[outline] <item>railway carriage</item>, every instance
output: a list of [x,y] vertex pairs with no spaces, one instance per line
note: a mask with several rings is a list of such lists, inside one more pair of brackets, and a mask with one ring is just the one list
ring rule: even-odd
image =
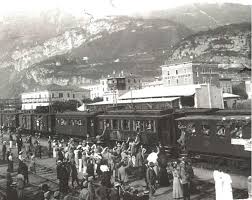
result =
[[1,126],[4,126],[6,128],[11,128],[9,129],[13,130],[19,127],[19,115],[21,114],[20,112],[12,111],[2,111],[0,114],[0,120]]
[[20,115],[19,116],[19,121],[20,125],[25,133],[40,133],[44,135],[53,134],[54,134],[55,130],[55,114],[39,113],[24,113]]
[[231,115],[230,113],[226,113],[224,116],[222,112],[212,115],[191,115],[183,117],[176,119],[181,135],[185,134],[186,147],[190,154],[198,157],[205,158],[209,162],[219,165],[231,165],[235,168],[240,168],[246,170],[250,170],[251,143],[251,120],[250,115]]
[[85,138],[88,134],[91,138],[96,136],[96,130],[95,128],[97,125],[96,117],[97,113],[93,112],[66,112],[64,113],[57,113],[56,115],[55,130],[57,135],[64,135],[77,137],[81,137]]
[[143,110],[139,111],[127,110],[120,110],[116,111],[109,111],[101,115],[97,115],[98,123],[98,134],[101,135],[105,131],[105,138],[114,141],[125,141],[129,138],[135,138],[138,132],[140,134],[141,140],[144,144],[153,145],[157,145],[160,141],[164,146],[171,147],[175,147],[176,143],[176,128],[174,125],[173,110]]

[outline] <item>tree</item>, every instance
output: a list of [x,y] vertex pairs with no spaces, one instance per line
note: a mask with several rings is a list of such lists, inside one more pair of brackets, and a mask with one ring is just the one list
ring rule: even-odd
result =
[[245,84],[243,83],[239,83],[241,84],[234,85],[232,86],[233,94],[239,95],[242,99],[247,99],[248,97],[247,92],[246,94]]
[[53,102],[53,104],[51,106],[54,112],[58,112],[71,111],[77,111],[77,109],[80,105],[80,102],[79,102],[75,100],[71,100],[67,101],[59,101]]

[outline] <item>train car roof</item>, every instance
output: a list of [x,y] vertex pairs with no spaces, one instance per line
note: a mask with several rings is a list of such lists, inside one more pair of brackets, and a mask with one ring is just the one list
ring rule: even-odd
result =
[[66,112],[60,113],[56,113],[56,116],[91,116],[99,114],[99,112],[86,112],[78,111],[80,112],[76,111],[77,112],[71,111],[73,112]]
[[147,110],[131,111],[127,110],[129,111],[123,110],[125,111],[121,111],[115,112],[117,111],[107,112],[105,113],[97,116],[97,117],[104,118],[110,117],[117,118],[119,119],[123,117],[124,118],[140,117],[145,118],[159,118],[163,117],[168,116],[174,112],[171,110]]
[[176,108],[175,113],[180,114],[209,114],[214,113],[220,109],[212,108],[183,108],[181,109],[177,109]]
[[251,111],[250,109],[244,110],[245,109],[237,110],[233,110],[226,109],[217,111],[216,110],[216,114],[221,115],[251,115]]
[[168,109],[164,110],[113,110],[107,111],[101,115],[151,115],[149,114],[156,115],[169,114],[173,113],[173,109]]
[[213,115],[190,115],[188,116],[175,119],[178,121],[187,120],[215,120],[219,121],[232,120],[251,120],[251,117],[247,115],[233,115],[229,116]]

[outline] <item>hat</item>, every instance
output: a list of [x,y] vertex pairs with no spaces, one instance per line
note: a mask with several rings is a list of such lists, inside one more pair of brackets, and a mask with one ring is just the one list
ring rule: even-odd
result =
[[63,161],[59,160],[58,159],[57,163],[61,163]]
[[88,186],[88,182],[86,181],[83,182],[83,187],[87,188],[86,187]]
[[60,192],[59,191],[55,191],[53,196],[55,197],[59,197],[60,196]]
[[48,192],[44,193],[44,198],[49,198],[50,196],[50,191],[46,191]]
[[22,155],[23,153],[23,151],[21,151],[20,150],[19,155]]
[[6,144],[6,141],[3,141],[3,144]]
[[79,149],[83,146],[79,145],[78,144],[77,149]]

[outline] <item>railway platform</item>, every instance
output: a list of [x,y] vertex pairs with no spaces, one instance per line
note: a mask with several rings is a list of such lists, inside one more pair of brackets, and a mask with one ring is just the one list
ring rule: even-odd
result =
[[[25,193],[29,199],[35,199],[29,197],[38,192],[40,183],[48,183],[52,190],[58,190],[58,181],[56,178],[56,160],[53,158],[48,158],[46,151],[41,159],[37,159],[36,162],[38,165],[38,174],[29,174],[30,183],[25,189]],[[212,176],[213,172],[210,170],[199,168],[194,167],[195,176],[194,183],[196,190],[192,192],[191,199],[194,200],[215,200],[215,190],[214,181]],[[239,200],[246,199],[247,195],[247,177],[244,177],[236,175],[231,175],[233,183],[232,182],[233,189],[234,199]],[[155,194],[154,198],[157,200],[163,200],[172,199],[172,185],[171,186],[158,188]],[[140,190],[145,190],[145,185],[144,180],[136,180],[132,176],[130,180],[130,185]],[[4,180],[7,167],[6,163],[0,162],[0,177],[1,177],[0,189],[1,191],[5,190],[1,186],[5,185],[3,180]],[[47,140],[44,138],[39,141],[43,147],[47,147]],[[15,147],[13,150],[14,155],[17,155],[17,150]],[[79,178],[82,178],[83,174],[79,173]],[[17,175],[14,172],[13,176]],[[0,145],[1,150],[2,145]]]

